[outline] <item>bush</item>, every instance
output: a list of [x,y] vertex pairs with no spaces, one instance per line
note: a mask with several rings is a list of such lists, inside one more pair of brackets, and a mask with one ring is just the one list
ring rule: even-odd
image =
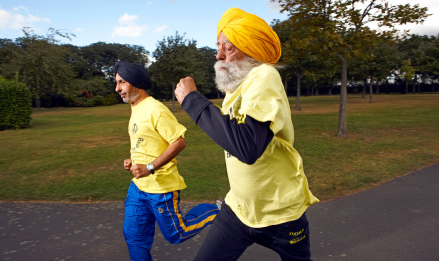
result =
[[104,106],[108,106],[113,105],[119,103],[119,102],[115,94],[110,94],[105,97],[99,96],[94,96],[89,92],[85,91],[81,91],[81,93],[85,92],[85,95],[81,95],[80,97],[71,97],[67,99],[67,106],[70,107],[85,107]]
[[73,97],[69,97],[67,100],[67,106],[70,107],[94,107],[96,98],[94,97],[92,93],[86,90],[79,90],[77,96]]
[[112,93],[114,94],[110,94],[105,97],[100,96],[95,98],[95,105],[98,106],[108,106],[116,104],[120,103],[119,102],[116,96],[116,94]]
[[31,93],[24,83],[12,81],[5,80],[0,77],[0,130],[24,128],[28,127],[31,119],[32,109],[32,98]]

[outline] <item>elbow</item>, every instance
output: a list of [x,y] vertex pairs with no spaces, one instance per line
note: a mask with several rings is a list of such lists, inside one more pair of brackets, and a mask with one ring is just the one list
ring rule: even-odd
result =
[[251,154],[242,156],[241,158],[238,158],[240,161],[248,165],[252,165],[253,164],[257,161],[260,156],[261,155],[258,155],[254,153]]
[[243,160],[242,161],[242,162],[248,165],[251,165],[255,163],[257,159],[245,159]]
[[180,146],[180,151],[184,149],[186,146],[186,144],[185,139],[181,139],[181,141],[179,145],[180,145],[179,148]]
[[181,151],[186,147],[186,143],[184,138],[181,137],[176,140],[176,141],[172,143],[173,149],[174,150],[175,150],[179,153]]

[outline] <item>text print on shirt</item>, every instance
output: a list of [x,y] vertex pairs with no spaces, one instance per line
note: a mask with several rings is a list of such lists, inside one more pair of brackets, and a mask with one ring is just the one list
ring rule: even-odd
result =
[[135,151],[137,147],[138,149],[139,147],[142,141],[143,143],[144,139],[142,138],[138,138],[138,140],[135,147],[132,148],[131,151]]
[[135,134],[138,130],[138,128],[136,123],[133,124],[132,133]]

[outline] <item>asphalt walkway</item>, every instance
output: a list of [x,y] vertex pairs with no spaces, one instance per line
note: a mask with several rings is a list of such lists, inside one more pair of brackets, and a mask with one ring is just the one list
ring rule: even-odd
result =
[[[310,222],[312,258],[316,261],[320,260],[331,261],[344,260],[361,261],[396,260],[400,261],[429,260],[439,260],[439,164],[434,165],[388,182],[382,185],[353,195],[311,206],[307,212],[307,216]],[[0,203],[0,260],[35,261],[58,260],[56,261],[78,260],[82,261],[103,260],[116,261],[129,259],[122,232],[124,210],[123,203],[114,202],[110,203],[69,204],[65,203],[5,203]],[[195,237],[179,245],[171,245],[166,242],[157,227],[152,253],[154,260],[161,261],[188,261],[193,259],[206,234],[207,230]],[[274,252],[257,245],[253,245],[245,251],[240,261],[270,260],[275,261],[281,260]],[[182,211],[186,212],[195,204],[181,204]]]

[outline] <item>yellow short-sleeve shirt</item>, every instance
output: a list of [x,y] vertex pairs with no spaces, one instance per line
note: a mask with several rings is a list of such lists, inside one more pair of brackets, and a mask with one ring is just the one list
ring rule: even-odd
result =
[[[164,152],[169,145],[174,142],[180,137],[184,137],[186,129],[183,125],[179,124],[175,117],[165,105],[150,96],[131,108],[133,109],[129,123],[128,130],[131,142],[131,154],[132,164],[147,164],[153,161]],[[168,163],[159,169],[156,170],[154,174],[137,179],[133,177],[133,181],[141,191],[151,193],[164,193],[177,190],[181,190],[187,187],[182,176],[180,176],[177,169],[177,161],[175,157]]]
[[294,138],[294,133],[289,102],[284,90],[279,73],[271,65],[263,64],[253,69],[234,93],[227,93],[222,106],[222,114],[229,114],[231,118],[242,119],[249,116],[261,122],[271,122],[270,127],[275,135],[259,159],[252,165],[245,164],[226,152],[226,165],[231,188],[225,200],[240,220],[248,226],[257,228],[280,224],[300,218],[309,205],[319,202],[309,189],[307,179],[304,173],[302,159],[298,152],[293,148]]

